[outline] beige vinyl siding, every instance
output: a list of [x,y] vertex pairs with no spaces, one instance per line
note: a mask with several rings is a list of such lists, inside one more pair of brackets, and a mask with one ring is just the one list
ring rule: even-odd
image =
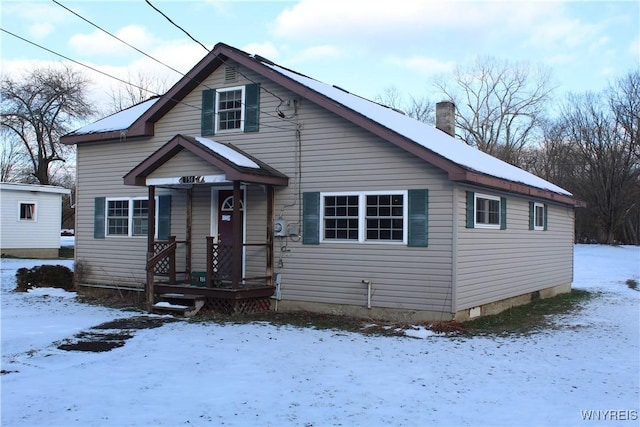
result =
[[[573,275],[573,208],[548,203],[548,230],[529,230],[529,201],[546,202],[508,194],[498,193],[482,189],[461,186],[458,192],[458,220],[456,300],[456,311],[559,285],[571,283]],[[479,228],[467,229],[465,225],[466,190],[484,194],[507,197],[507,230],[483,229]]]
[[166,163],[149,175],[149,178],[163,178],[189,176],[216,175],[224,173],[220,170],[213,167],[205,161],[188,151],[182,150]]
[[76,279],[81,283],[135,286],[143,286],[145,280],[146,246],[146,237],[112,237],[108,236],[103,239],[94,239],[94,197],[144,197],[149,195],[146,187],[124,186],[122,177],[140,161],[147,157],[150,153],[144,149],[150,145],[139,141],[131,142],[125,141],[120,143],[80,145],[77,151],[76,237],[75,259],[82,266],[80,276]]
[[[336,243],[322,242],[318,245],[303,245],[299,238],[275,238],[275,263],[282,261],[282,295],[282,299],[366,306],[366,289],[361,280],[372,280],[372,306],[380,307],[451,312],[452,229],[452,186],[445,173],[391,144],[304,100],[300,101],[297,116],[283,120],[276,115],[276,107],[281,103],[272,93],[286,100],[296,99],[293,94],[242,69],[250,79],[261,82],[259,132],[248,133],[236,132],[205,136],[217,141],[231,143],[290,177],[289,187],[276,189],[275,213],[292,225],[301,226],[299,195],[307,191],[333,192],[340,191],[393,191],[415,189],[429,189],[429,246],[425,248],[408,247],[402,244],[368,243]],[[92,281],[121,282],[135,280],[142,283],[144,279],[145,239],[93,239],[93,196],[146,195],[146,188],[124,187],[121,178],[139,162],[179,133],[200,136],[201,111],[190,106],[200,106],[202,89],[237,86],[251,82],[243,77],[236,82],[224,84],[222,67],[164,116],[155,126],[155,136],[149,139],[78,147],[79,164],[78,181],[81,187],[79,224],[80,240],[78,258],[89,261]],[[194,189],[193,208],[193,270],[204,270],[205,238],[211,231],[211,191],[209,187]],[[261,186],[249,185],[246,190],[246,242],[261,243],[266,242],[266,190]],[[184,229],[184,192],[176,190],[172,193],[172,233],[180,239]],[[181,175],[192,169],[200,174],[216,174],[185,154],[169,162]],[[247,275],[264,273],[264,257],[255,258],[247,249],[245,267]],[[163,167],[153,175],[163,176],[170,171]],[[283,108],[284,113],[291,117],[295,110]],[[301,161],[301,177],[296,162],[299,154]],[[300,140],[296,135],[296,129],[300,130]],[[120,258],[112,263],[114,255]]]

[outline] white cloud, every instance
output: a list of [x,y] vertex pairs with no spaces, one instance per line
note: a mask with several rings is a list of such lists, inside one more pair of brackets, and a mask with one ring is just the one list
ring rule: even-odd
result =
[[389,58],[389,62],[393,64],[429,75],[449,72],[455,67],[455,63],[450,61],[440,61],[436,59],[422,56],[412,56],[407,58],[393,57]]
[[28,30],[30,36],[36,39],[43,39],[52,33],[55,27],[50,23],[37,23],[30,26]]
[[285,9],[276,19],[272,27],[273,32],[277,37],[310,40],[338,40],[342,42],[351,42],[358,40],[365,42],[374,40],[378,42],[387,40],[394,43],[420,45],[427,41],[418,35],[444,33],[475,34],[475,37],[482,37],[489,31],[502,29],[511,17],[517,13],[521,3],[512,3],[480,1],[456,1],[450,2],[440,1],[406,0],[395,2],[384,0],[302,0],[293,6]]
[[279,56],[279,50],[272,43],[267,41],[268,42],[257,43],[249,43],[240,49],[250,54],[256,54],[264,57],[271,60],[276,60]]
[[[130,53],[132,49],[109,35],[99,30],[97,30],[89,34],[76,34],[69,39],[69,44],[75,51],[84,55],[94,55],[117,54]],[[114,35],[141,50],[153,44],[153,37],[142,27],[134,25],[129,25],[119,30]]]
[[304,62],[321,61],[337,59],[343,56],[343,52],[338,47],[330,45],[320,45],[318,46],[312,46],[304,49],[296,53],[287,61],[293,64]]
[[635,59],[640,59],[640,38],[636,38],[629,44],[628,51]]

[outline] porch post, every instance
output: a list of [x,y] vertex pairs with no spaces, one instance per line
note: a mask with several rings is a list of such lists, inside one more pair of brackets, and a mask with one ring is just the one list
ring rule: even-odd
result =
[[273,272],[274,250],[274,245],[273,228],[275,216],[274,211],[275,202],[274,195],[274,185],[267,185],[267,224],[266,228],[267,232],[266,240],[267,244],[266,255],[266,275],[268,276],[267,283],[268,286],[273,286],[274,281]]
[[242,241],[242,222],[239,220],[240,216],[241,200],[240,181],[233,181],[233,215],[232,232],[233,236],[232,243],[232,288],[238,288],[241,280],[242,271],[241,266],[243,242]]
[[[155,186],[151,185],[148,188],[148,214],[147,219],[148,233],[147,238],[148,242],[147,253],[147,260],[150,260],[155,254],[155,247],[154,243],[155,235]],[[146,304],[149,312],[155,302],[154,282],[155,280],[153,267],[146,266],[146,286],[145,290],[146,298]]]
[[187,202],[186,234],[185,265],[186,277],[189,282],[191,279],[191,272],[192,250],[192,213],[193,187],[190,187],[187,191],[187,197],[186,204]]

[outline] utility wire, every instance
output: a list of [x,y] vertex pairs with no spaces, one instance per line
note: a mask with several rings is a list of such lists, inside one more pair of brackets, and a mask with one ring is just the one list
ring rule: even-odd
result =
[[[4,32],[14,37],[39,48],[62,58],[110,78],[121,82],[157,96],[162,96],[164,95],[154,91],[137,85],[112,75],[68,57],[45,47],[22,37],[0,27],[0,31]],[[201,107],[195,106],[175,99],[171,99],[175,101],[196,109],[201,110]]]
[[[133,49],[143,55],[179,74],[186,78],[186,74],[157,59],[118,37],[86,18],[56,0],[52,0],[52,2],[61,7],[96,28],[120,42]],[[184,32],[192,39],[204,47],[203,45],[175,23],[165,14],[156,8],[147,0],[148,4],[174,25],[181,29]],[[213,89],[203,82],[192,79],[192,81],[209,89]],[[276,115],[263,111],[264,114],[275,117]],[[278,97],[281,102],[276,111],[280,112],[279,107],[283,103],[282,99]],[[209,53],[210,51],[206,47],[205,48]],[[134,86],[136,85],[130,84]]]
[[153,5],[149,0],[145,0],[146,3],[155,10],[159,13],[173,25],[177,28],[181,30],[183,32],[190,38],[201,46],[208,52],[210,52],[210,50],[204,45],[189,34],[185,29],[178,25],[174,22],[165,14]]
[[[184,28],[177,24],[172,20],[165,14],[152,4],[149,0],[144,0],[147,4],[160,14],[174,26],[186,34],[190,38],[204,48],[207,52],[211,52],[207,47],[188,33]],[[279,117],[283,119],[291,119],[293,117],[286,117],[280,110],[280,106],[282,106],[285,102],[280,96],[267,89],[260,85],[261,89],[275,97],[280,101],[280,104],[276,107],[276,111]],[[238,73],[248,80],[254,83],[258,83],[247,76],[238,69]],[[214,55],[224,63],[228,65],[227,61],[219,55]]]
[[51,0],[56,4],[91,25],[105,33],[138,52],[160,64],[181,75],[184,76],[186,75],[180,71],[161,61],[146,53],[125,41],[94,23],[72,10],[56,0]]

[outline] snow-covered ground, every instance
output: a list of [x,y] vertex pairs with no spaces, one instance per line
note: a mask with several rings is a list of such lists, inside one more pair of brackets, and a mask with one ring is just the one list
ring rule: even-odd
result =
[[155,329],[136,330],[123,347],[100,353],[58,350],[60,341],[108,320],[130,317],[135,313],[78,303],[74,294],[47,288],[28,293],[13,293],[16,269],[50,262],[72,266],[72,261],[2,260],[2,325],[1,426],[149,426],[207,425],[308,426],[341,425],[585,425],[638,426],[640,375],[639,314],[640,292],[625,285],[626,279],[640,280],[640,248],[578,245],[575,252],[575,287],[598,292],[579,313],[556,316],[559,328],[526,336],[456,338],[424,334],[424,338],[372,336],[335,330],[318,330],[260,323],[228,325],[205,322],[178,321]]

